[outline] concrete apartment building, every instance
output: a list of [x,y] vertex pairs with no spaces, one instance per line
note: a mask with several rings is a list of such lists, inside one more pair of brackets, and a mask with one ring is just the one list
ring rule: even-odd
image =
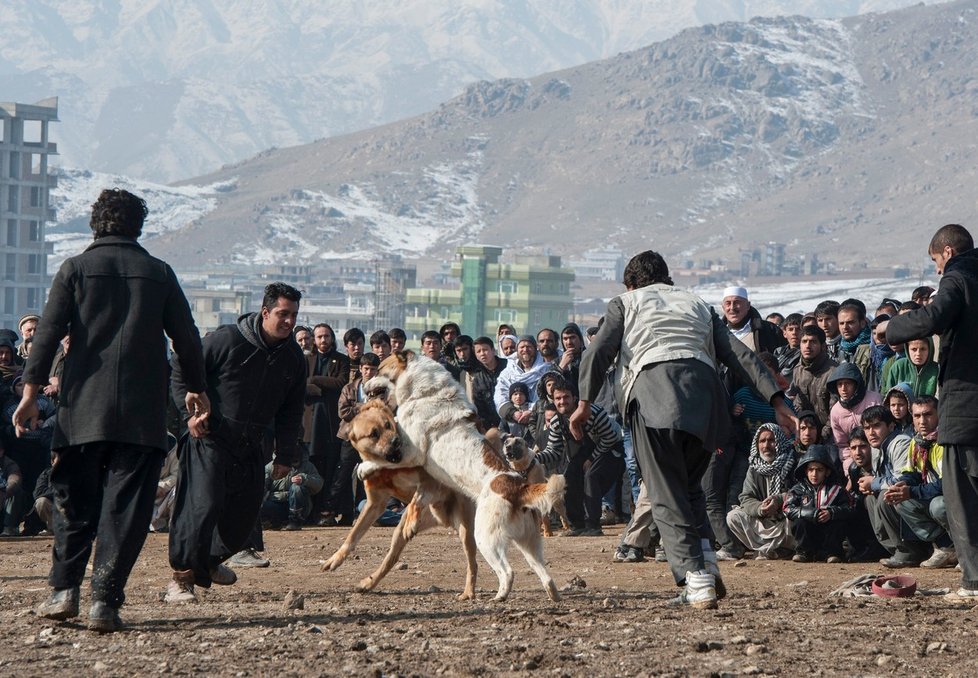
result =
[[56,144],[49,141],[49,123],[58,121],[58,99],[54,97],[32,104],[0,102],[0,239],[3,254],[0,261],[0,327],[15,328],[20,317],[27,313],[38,313],[42,311],[49,282],[47,258],[54,247],[45,241],[45,222],[54,219],[54,212],[49,206],[49,192],[56,184],[56,177],[49,174],[49,156],[57,154]]
[[458,323],[463,332],[474,337],[482,335],[494,337],[499,323],[513,324],[519,332],[534,332],[548,326],[559,332],[571,316],[573,308],[571,285],[576,277],[574,271],[563,267],[559,256],[516,255],[512,263],[500,262],[502,247],[474,245],[458,247],[451,268],[451,277],[459,281],[459,287],[452,289],[408,289],[405,300],[405,331],[410,340],[417,340],[425,330],[438,330],[443,323],[451,321]]

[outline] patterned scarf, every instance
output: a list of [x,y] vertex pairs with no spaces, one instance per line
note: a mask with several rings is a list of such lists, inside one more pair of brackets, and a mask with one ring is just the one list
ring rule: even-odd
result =
[[881,373],[883,363],[895,354],[892,348],[886,343],[881,344],[873,342],[870,355],[870,359],[873,371],[879,376]]
[[925,437],[916,432],[913,437],[913,443],[910,448],[910,456],[911,468],[920,471],[921,478],[923,483],[927,483],[930,473],[929,454],[931,447],[937,442],[937,430]]
[[[790,485],[790,479],[794,470],[796,459],[794,446],[778,424],[764,423],[756,431],[752,442],[749,460],[750,467],[763,476],[772,478],[772,495],[782,494]],[[765,430],[770,431],[774,434],[777,451],[776,457],[770,462],[766,461],[760,454],[758,447],[759,434]]]
[[858,346],[870,343],[871,335],[871,330],[869,325],[867,323],[856,338],[852,340],[847,340],[843,337],[841,338],[840,345],[842,351],[847,354],[852,354]]

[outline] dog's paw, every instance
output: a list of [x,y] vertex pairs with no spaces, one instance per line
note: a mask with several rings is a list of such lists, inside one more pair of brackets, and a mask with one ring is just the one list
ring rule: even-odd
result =
[[356,472],[358,479],[362,481],[365,480],[378,471],[385,467],[373,461],[363,461],[357,465]]
[[375,583],[371,577],[366,577],[359,582],[354,588],[355,592],[360,593],[365,593],[370,591],[375,587]]
[[476,598],[474,591],[464,591],[457,596],[457,600],[461,601],[468,600],[475,600]]
[[339,552],[337,552],[321,565],[321,571],[325,572],[330,571],[334,571],[340,567],[346,559],[346,555]]

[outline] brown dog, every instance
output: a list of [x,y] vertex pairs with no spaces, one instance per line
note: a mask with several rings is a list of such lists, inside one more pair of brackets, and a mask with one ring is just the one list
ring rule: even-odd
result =
[[[474,599],[477,572],[476,549],[473,527],[475,507],[471,500],[437,482],[420,467],[375,467],[363,478],[367,499],[366,505],[341,546],[322,566],[323,571],[336,570],[354,550],[359,541],[381,515],[392,497],[408,504],[393,535],[390,548],[381,565],[370,575],[359,582],[355,590],[363,592],[373,589],[398,561],[401,553],[408,542],[419,533],[437,525],[455,528],[459,533],[467,563],[466,585],[458,599]],[[390,462],[400,460],[400,437],[393,413],[383,400],[369,400],[352,421],[349,440],[364,460],[381,459]]]

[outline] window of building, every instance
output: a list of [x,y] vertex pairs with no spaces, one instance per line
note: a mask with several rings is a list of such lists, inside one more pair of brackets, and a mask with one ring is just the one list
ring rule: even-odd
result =
[[513,294],[517,293],[518,289],[518,282],[514,281],[500,280],[498,283],[498,292],[506,294]]
[[15,254],[8,253],[5,258],[5,273],[4,278],[11,281],[16,280],[16,263],[17,255]]
[[17,237],[18,223],[16,219],[8,219],[7,224],[7,232],[6,243],[8,246],[15,247],[17,246]]
[[41,266],[40,255],[36,254],[30,254],[28,257],[28,274],[37,274],[41,272]]
[[30,189],[30,207],[41,207],[41,188],[37,186],[31,186]]
[[9,155],[9,178],[16,179],[20,177],[20,153],[16,152],[11,152]]
[[211,312],[221,312],[221,299],[211,299]]
[[42,140],[42,121],[38,120],[25,120],[23,123],[23,139],[24,143],[40,143]]
[[28,310],[40,310],[40,305],[39,300],[41,291],[35,288],[29,288],[27,291],[27,306]]
[[40,224],[37,220],[33,220],[29,222],[29,240],[32,242],[40,242],[41,238],[40,228]]
[[4,291],[4,313],[9,314],[13,314],[15,311],[15,294],[16,288],[12,287],[7,287]]
[[30,156],[30,170],[33,175],[40,175],[42,167],[42,155],[39,153],[31,153]]
[[13,212],[19,212],[19,186],[12,185],[8,187],[8,211]]
[[517,319],[517,314],[515,311],[507,309],[497,309],[495,312],[495,323],[514,323]]
[[533,284],[532,288],[534,293],[541,293],[543,290],[543,286],[541,282],[537,281],[536,280]]

